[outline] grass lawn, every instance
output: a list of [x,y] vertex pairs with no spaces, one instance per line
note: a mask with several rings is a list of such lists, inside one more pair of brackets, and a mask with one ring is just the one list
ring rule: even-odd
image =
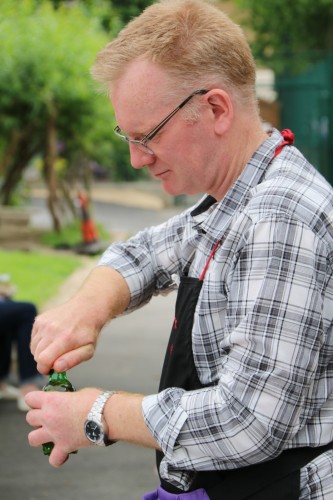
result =
[[11,276],[11,281],[17,288],[17,292],[13,298],[17,300],[26,300],[34,303],[40,309],[43,304],[56,294],[63,281],[70,276],[70,274],[82,264],[82,257],[75,255],[68,255],[52,253],[47,253],[34,251],[28,252],[0,250],[0,274],[7,273]]
[[[70,246],[74,246],[82,242],[81,222],[77,220],[68,224],[62,228],[60,233],[56,233],[55,231],[47,231],[42,234],[41,239],[42,244],[50,247],[54,247],[58,245],[64,244],[68,244]],[[110,241],[110,234],[106,231],[102,225],[97,223],[96,226],[99,238],[104,241]]]

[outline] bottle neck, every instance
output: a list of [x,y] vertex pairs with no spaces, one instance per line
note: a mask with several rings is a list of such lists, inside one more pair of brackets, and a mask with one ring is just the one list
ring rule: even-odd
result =
[[54,381],[61,382],[68,382],[66,372],[56,372],[55,370],[51,369],[49,373],[49,381],[52,382],[56,382]]

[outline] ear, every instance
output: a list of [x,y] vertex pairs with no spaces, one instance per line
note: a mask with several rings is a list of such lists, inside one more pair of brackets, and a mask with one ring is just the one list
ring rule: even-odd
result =
[[212,89],[207,95],[207,102],[210,106],[212,112],[214,123],[215,132],[219,135],[223,135],[230,128],[234,113],[233,104],[230,97],[228,93],[223,90],[219,89]]

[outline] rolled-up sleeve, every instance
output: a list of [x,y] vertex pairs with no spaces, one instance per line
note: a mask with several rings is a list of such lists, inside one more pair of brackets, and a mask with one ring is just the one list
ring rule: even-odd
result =
[[121,274],[129,286],[131,299],[126,313],[136,309],[147,303],[153,295],[167,293],[176,288],[173,278],[173,274],[179,274],[182,261],[182,247],[183,233],[189,214],[187,210],[184,213],[172,218],[164,224],[146,229],[124,242],[115,242],[105,251],[99,261],[98,266],[110,266]]

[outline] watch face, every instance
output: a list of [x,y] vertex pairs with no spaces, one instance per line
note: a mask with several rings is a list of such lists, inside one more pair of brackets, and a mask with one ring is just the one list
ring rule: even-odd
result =
[[101,429],[101,427],[95,422],[90,420],[86,422],[85,427],[85,431],[87,436],[91,441],[96,442],[100,440],[102,434]]

